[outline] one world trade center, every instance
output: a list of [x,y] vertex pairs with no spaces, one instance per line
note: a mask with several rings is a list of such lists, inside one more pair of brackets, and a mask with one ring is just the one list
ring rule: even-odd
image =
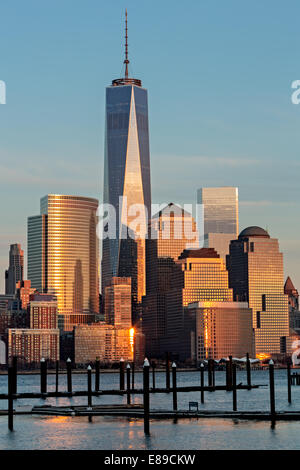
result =
[[[126,11],[125,77],[113,80],[111,86],[106,87],[106,122],[105,145],[104,190],[103,202],[113,208],[116,215],[116,221],[110,213],[104,222],[104,230],[102,256],[102,292],[105,302],[105,288],[110,282],[112,277],[131,277],[133,306],[133,321],[138,319],[139,306],[145,293],[145,239],[147,231],[147,221],[151,216],[150,210],[151,202],[148,109],[147,90],[142,87],[141,80],[129,78],[128,67],[127,13]],[[115,231],[109,232],[108,223],[115,224]],[[135,223],[138,217],[139,223]]]

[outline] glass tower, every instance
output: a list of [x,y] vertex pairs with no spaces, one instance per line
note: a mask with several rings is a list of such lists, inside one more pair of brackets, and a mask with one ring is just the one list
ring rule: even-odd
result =
[[[104,224],[104,231],[102,257],[102,294],[105,294],[105,287],[110,284],[111,277],[132,277],[132,283],[133,307],[140,303],[145,292],[145,240],[147,229],[147,221],[150,214],[151,196],[148,115],[148,105],[147,90],[143,88],[140,80],[128,77],[127,30],[127,15],[126,18],[126,43],[125,78],[113,80],[112,85],[106,88],[106,121],[105,144],[104,191],[103,203],[111,205],[115,210],[117,223],[115,236],[104,238],[109,224],[114,223],[110,213]],[[136,208],[139,208],[140,225],[137,230],[132,224],[136,216]]]
[[235,300],[248,302],[253,311],[253,325],[255,337],[255,344],[256,354],[261,356],[282,353],[287,353],[287,340],[289,333],[288,296],[284,294],[284,280],[283,255],[279,250],[278,240],[271,238],[264,229],[255,226],[244,229],[240,234],[238,239],[230,242],[230,253],[227,260],[230,286],[234,292]]
[[28,275],[32,283],[32,286],[40,291],[56,295],[58,304],[59,326],[63,331],[71,331],[74,325],[81,323],[88,323],[95,320],[95,314],[99,314],[99,301],[98,246],[96,233],[98,200],[85,197],[61,195],[48,195],[41,199],[41,215],[28,218]]
[[213,233],[221,233],[234,234],[238,237],[238,188],[234,187],[211,187],[209,188],[202,188],[198,190],[198,195],[197,200],[198,204],[203,204],[204,208],[204,234]]

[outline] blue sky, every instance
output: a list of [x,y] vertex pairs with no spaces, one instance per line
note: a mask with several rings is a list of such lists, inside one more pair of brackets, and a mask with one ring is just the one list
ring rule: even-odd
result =
[[195,202],[197,187],[232,185],[240,187],[240,228],[250,225],[266,226],[272,236],[278,237],[284,254],[286,271],[300,289],[299,154],[300,105],[291,104],[291,82],[300,78],[299,51],[299,25],[300,3],[295,0],[286,3],[276,0],[246,2],[238,0],[216,1],[160,1],[144,2],[133,0],[108,2],[100,0],[16,0],[12,2],[0,2],[0,78],[7,84],[7,105],[0,105],[0,274],[0,291],[3,291],[3,280],[10,243],[21,242],[26,250],[26,218],[39,212],[39,198],[47,193],[76,194],[102,198],[105,88],[113,79],[122,76],[124,9],[128,8],[130,73],[143,81],[143,85],[149,90],[149,105],[152,189],[153,202]]

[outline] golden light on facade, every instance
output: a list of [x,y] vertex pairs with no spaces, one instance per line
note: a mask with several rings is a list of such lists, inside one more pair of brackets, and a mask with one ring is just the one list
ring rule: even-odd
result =
[[261,361],[262,361],[266,360],[271,359],[271,355],[267,353],[258,353],[257,355],[256,353],[256,358],[260,360]]
[[132,354],[134,351],[134,343],[135,329],[133,328],[132,327],[129,331],[129,338],[131,350]]

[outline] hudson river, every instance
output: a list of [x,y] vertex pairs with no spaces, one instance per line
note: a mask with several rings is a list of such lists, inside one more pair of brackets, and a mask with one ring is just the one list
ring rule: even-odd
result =
[[[14,432],[9,432],[7,426],[7,416],[0,416],[0,449],[104,449],[108,450],[127,449],[148,449],[152,450],[167,449],[181,450],[228,449],[300,449],[300,422],[279,421],[273,430],[269,422],[211,418],[203,419],[179,419],[176,424],[171,420],[150,420],[150,437],[144,437],[143,420],[129,418],[94,417],[90,423],[87,417],[57,417],[19,415],[14,417]],[[189,401],[199,401],[199,409],[232,411],[232,392],[218,391],[213,393],[205,392],[205,405],[200,405],[200,392],[178,393],[178,410],[188,410]],[[237,391],[238,410],[252,411],[269,411],[269,386],[252,390]],[[276,410],[300,410],[300,386],[292,386],[292,404],[288,405],[286,370],[275,370],[276,388]],[[14,407],[29,405],[71,405],[86,404],[87,397],[69,398],[38,400],[19,400],[14,402]],[[18,392],[39,392],[40,380],[39,375],[18,375]],[[150,409],[172,409],[172,393],[168,394],[150,394]],[[177,377],[177,386],[199,385],[199,372],[178,372]],[[102,373],[100,388],[106,389],[119,388],[119,373]],[[110,396],[93,397],[93,404],[126,403],[126,397]],[[73,390],[84,390],[87,386],[87,377],[83,374],[73,374]],[[252,384],[268,384],[268,371],[252,371]],[[7,376],[0,375],[0,393],[7,393]],[[165,386],[165,374],[156,372],[156,387]],[[216,385],[225,383],[225,372],[216,371]],[[48,391],[55,390],[55,375],[48,375]],[[245,371],[237,372],[237,383],[246,383]],[[142,373],[135,373],[135,387],[142,387]],[[66,390],[66,375],[60,375],[59,390]],[[142,395],[133,395],[133,403],[142,403]],[[7,402],[2,400],[0,404],[0,409],[7,409]],[[207,372],[205,378],[207,382]]]

